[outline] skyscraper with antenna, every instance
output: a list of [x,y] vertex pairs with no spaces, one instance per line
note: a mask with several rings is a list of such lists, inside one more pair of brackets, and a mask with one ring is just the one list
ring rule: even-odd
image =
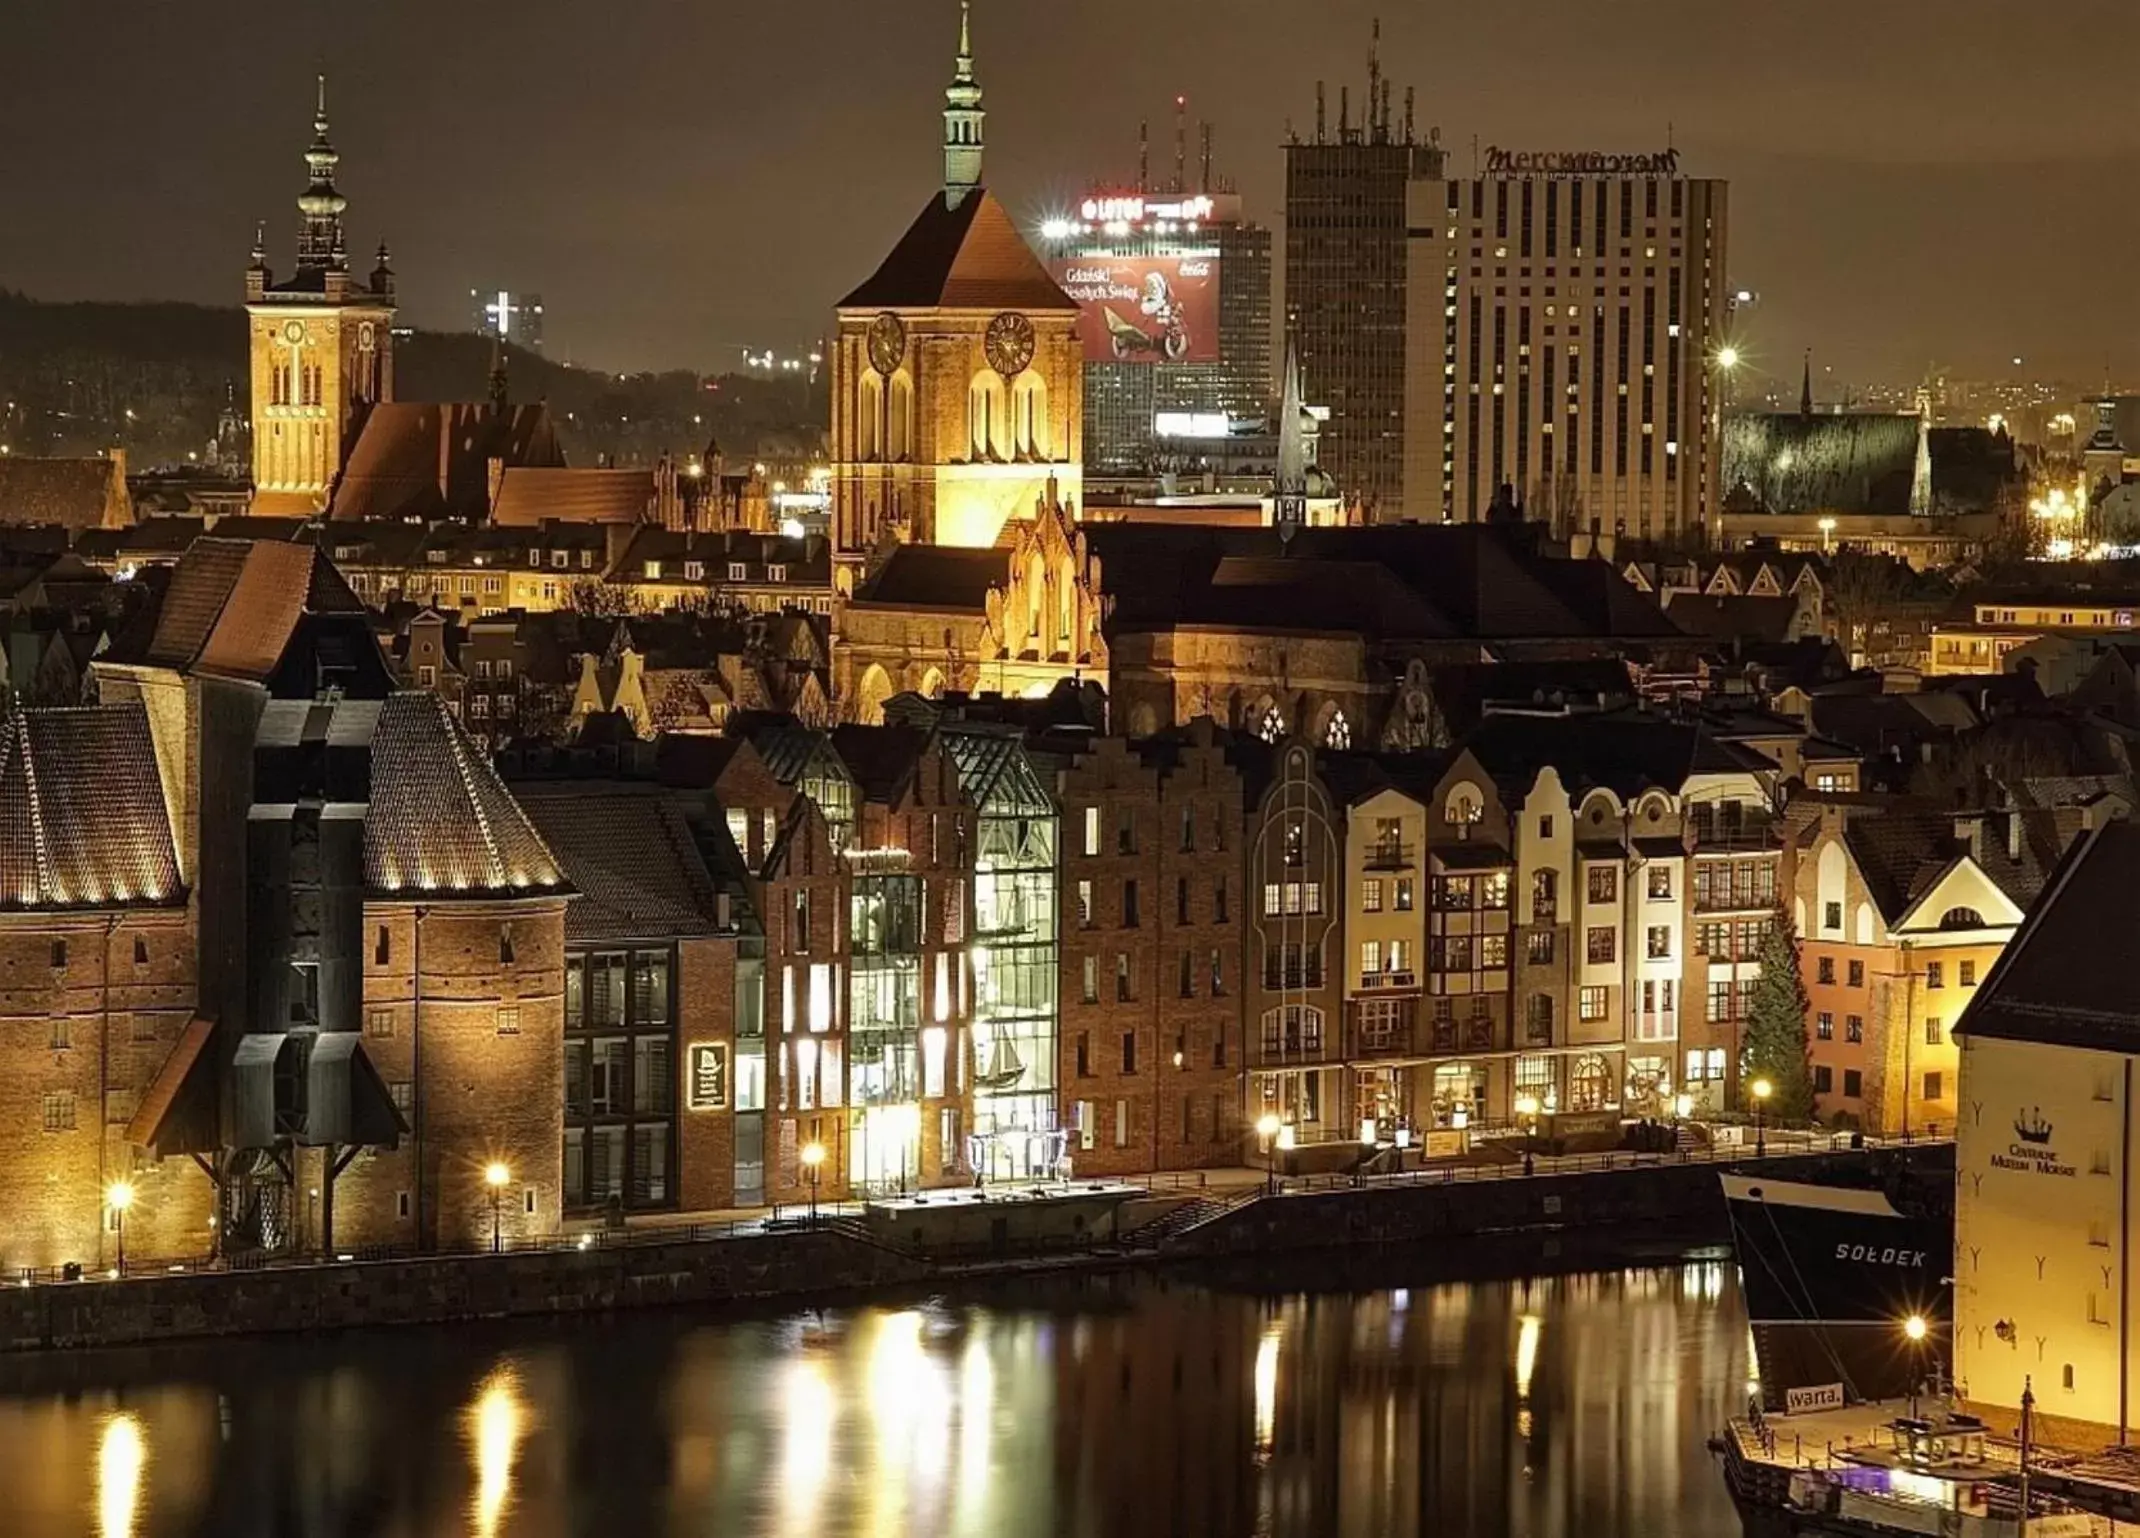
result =
[[1285,310],[1287,334],[1297,349],[1306,399],[1329,410],[1321,441],[1321,463],[1345,496],[1365,503],[1369,517],[1397,517],[1404,487],[1407,189],[1414,181],[1440,179],[1445,158],[1437,134],[1416,135],[1413,92],[1407,87],[1402,124],[1392,119],[1391,82],[1384,72],[1379,18],[1371,29],[1364,103],[1356,115],[1350,85],[1340,85],[1335,133],[1328,120],[1326,84],[1317,82],[1314,136],[1286,144]]

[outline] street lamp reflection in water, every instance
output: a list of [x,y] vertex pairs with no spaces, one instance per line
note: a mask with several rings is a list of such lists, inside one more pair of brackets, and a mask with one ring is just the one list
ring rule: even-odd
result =
[[130,1412],[114,1413],[104,1424],[97,1459],[99,1538],[133,1538],[147,1459],[146,1441],[140,1420]]
[[1274,1322],[1264,1330],[1258,1345],[1253,1371],[1256,1445],[1258,1458],[1267,1458],[1274,1449],[1276,1399],[1280,1350],[1284,1331],[1282,1324]]
[[476,1486],[472,1510],[473,1530],[478,1538],[497,1538],[504,1529],[501,1521],[511,1504],[518,1446],[525,1432],[526,1412],[519,1376],[512,1363],[501,1363],[485,1378],[467,1415],[469,1440],[475,1466]]

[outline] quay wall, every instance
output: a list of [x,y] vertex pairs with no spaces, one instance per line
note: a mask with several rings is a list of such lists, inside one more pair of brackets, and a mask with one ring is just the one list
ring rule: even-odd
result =
[[[1244,1200],[1155,1244],[913,1255],[847,1225],[530,1250],[164,1274],[0,1288],[0,1352],[48,1352],[188,1339],[786,1300],[802,1303],[961,1283],[996,1276],[1279,1257],[1323,1251],[1400,1254],[1403,1247],[1474,1238],[1481,1253],[1516,1254],[1483,1241],[1506,1235],[1581,1236],[1589,1249],[1665,1229],[1699,1242],[1729,1237],[1714,1162],[1462,1181],[1385,1183]],[[1921,1182],[1951,1181],[1952,1145],[1778,1157],[1739,1166],[1793,1179],[1865,1179],[1901,1160]]]

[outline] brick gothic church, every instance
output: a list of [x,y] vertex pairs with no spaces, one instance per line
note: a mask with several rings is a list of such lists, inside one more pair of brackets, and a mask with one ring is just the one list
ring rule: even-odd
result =
[[1008,522],[1025,517],[1053,482],[1072,503],[1081,499],[1083,365],[1076,307],[1025,243],[1006,208],[981,184],[985,112],[974,70],[969,18],[962,15],[959,52],[944,114],[944,182],[876,272],[840,302],[833,360],[833,520],[839,591],[849,595],[869,558],[889,539],[942,547],[988,549]]

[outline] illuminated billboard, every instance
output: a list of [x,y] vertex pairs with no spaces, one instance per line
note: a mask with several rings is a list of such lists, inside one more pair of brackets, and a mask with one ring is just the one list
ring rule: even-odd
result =
[[1053,264],[1053,277],[1081,309],[1080,331],[1087,363],[1205,363],[1219,361],[1219,257],[1210,252],[1192,254],[1059,256]]

